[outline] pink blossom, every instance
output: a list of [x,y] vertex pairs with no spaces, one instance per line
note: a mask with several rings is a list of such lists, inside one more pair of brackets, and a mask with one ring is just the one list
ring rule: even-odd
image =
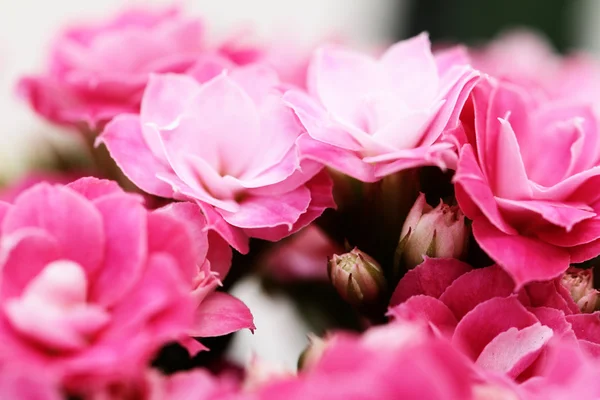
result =
[[343,399],[437,399],[469,399],[479,379],[470,362],[453,349],[450,343],[440,338],[432,337],[415,325],[394,324],[370,329],[361,336],[339,333],[328,344],[320,359],[311,368],[300,373],[297,378],[281,378],[239,398],[246,399],[326,399],[330,400]]
[[243,65],[260,62],[271,66],[281,73],[282,79],[294,85],[304,86],[308,54],[297,50],[297,46],[267,46],[245,41],[248,35],[236,35],[221,43],[209,43],[203,21],[197,18],[185,16],[179,8],[172,7],[160,9],[135,8],[126,10],[109,19],[95,23],[88,22],[66,28],[55,40],[51,50],[49,64],[45,72],[23,78],[19,84],[19,91],[35,111],[54,123],[76,127],[96,133],[112,118],[121,113],[138,112],[144,88],[151,73],[187,73],[203,57],[221,57],[234,65]]
[[38,113],[53,122],[68,125],[84,124],[95,130],[118,113],[138,111],[143,89],[151,72],[185,72],[205,49],[203,38],[203,25],[200,20],[184,17],[177,8],[153,10],[130,9],[108,20],[94,24],[87,23],[65,29],[53,45],[47,71],[41,75],[24,78],[20,83],[20,91]]
[[[306,159],[303,148],[307,136],[292,111],[283,104],[277,78],[272,70],[262,66],[249,66],[222,73],[202,84],[187,76],[170,74],[152,76],[145,92],[140,115],[120,115],[108,125],[99,139],[107,145],[111,154],[126,175],[143,190],[152,194],[195,202],[205,215],[209,228],[216,230],[235,248],[244,253],[248,251],[248,237],[254,237],[276,241],[306,226],[321,214],[325,208],[334,206],[331,190],[332,183],[320,163]],[[201,80],[211,74],[202,68],[195,73]]]
[[327,260],[333,254],[342,253],[343,249],[337,245],[322,231],[316,225],[310,225],[285,241],[279,243],[272,249],[268,253],[265,257],[264,264],[269,276],[281,281],[310,280],[324,281],[328,279],[327,270]]
[[509,275],[497,266],[471,270],[470,266],[454,259],[426,259],[424,263],[407,273],[401,280],[392,297],[390,315],[398,321],[426,321],[434,332],[450,339],[455,347],[472,360],[484,371],[504,375],[520,383],[538,374],[538,370],[545,368],[545,356],[549,342],[561,340],[590,354],[598,355],[600,347],[600,314],[581,314],[577,306],[559,280],[531,283],[515,293],[515,284]]
[[[72,393],[104,386],[107,382],[133,379],[141,372],[164,343],[194,336],[211,336],[254,325],[244,305],[222,293],[213,293],[215,273],[226,273],[230,255],[224,247],[208,249],[206,233],[203,239],[198,231],[194,232],[178,217],[183,211],[163,210],[148,212],[141,203],[141,197],[123,192],[114,182],[85,177],[66,186],[39,183],[16,197],[14,204],[1,203],[0,248],[1,260],[0,299],[0,362],[26,366],[33,372],[44,371]],[[235,323],[230,322],[237,310],[239,318]]]
[[310,64],[308,86],[312,97],[300,91],[289,91],[284,98],[294,110],[314,140],[310,144],[309,156],[362,181],[375,181],[384,176],[403,169],[426,165],[454,168],[456,160],[454,144],[443,139],[443,132],[459,128],[459,113],[479,75],[470,67],[462,49],[456,48],[433,56],[427,34],[420,35],[395,44],[378,59],[338,47],[323,47],[317,50]]
[[472,108],[465,110],[465,120],[468,114],[474,115],[474,130],[468,129],[467,144],[462,148],[456,174],[454,178],[458,203],[467,217],[473,220],[472,231],[481,248],[513,277],[519,286],[531,281],[551,279],[561,275],[571,264],[591,259],[600,253],[600,218],[597,214],[598,198],[597,184],[600,173],[600,147],[598,118],[591,104],[568,101],[540,101],[524,88],[490,79],[481,82],[474,90]]
[[533,31],[518,29],[504,33],[487,45],[470,51],[474,67],[498,79],[514,83],[527,88],[535,95],[556,99],[567,98],[597,102],[597,94],[600,89],[600,63],[590,55],[583,53],[572,53],[565,56],[556,53],[546,38]]

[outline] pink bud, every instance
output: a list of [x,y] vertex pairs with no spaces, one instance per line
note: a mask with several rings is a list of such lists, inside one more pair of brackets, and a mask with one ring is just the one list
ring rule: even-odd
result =
[[329,260],[328,269],[330,280],[341,296],[345,300],[349,303],[357,307],[375,304],[380,300],[385,291],[386,283],[382,268],[375,260],[355,247],[352,251],[341,255],[335,255]]
[[462,259],[466,254],[470,229],[465,225],[465,216],[457,206],[449,206],[441,201],[437,207],[433,208],[427,203],[424,194],[420,194],[408,215],[402,229],[398,246],[396,250],[395,265],[402,264],[407,268],[413,268],[423,262],[424,256],[440,258],[451,258]]
[[565,273],[562,278],[562,283],[569,291],[573,299],[583,313],[590,313],[600,308],[600,292],[593,287],[593,273],[592,269],[582,269],[571,267]]

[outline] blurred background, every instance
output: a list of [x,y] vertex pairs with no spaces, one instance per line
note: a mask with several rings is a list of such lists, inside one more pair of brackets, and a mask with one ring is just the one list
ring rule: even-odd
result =
[[[191,14],[202,16],[215,40],[250,26],[258,37],[267,40],[274,35],[308,46],[324,38],[337,38],[361,47],[380,47],[426,30],[433,40],[476,44],[512,27],[530,27],[545,35],[559,52],[579,48],[600,54],[600,2],[593,0],[506,0],[498,1],[462,0],[306,0],[296,2],[276,0],[183,0],[178,2]],[[16,178],[45,156],[47,138],[66,146],[74,146],[69,135],[61,135],[59,129],[44,122],[14,96],[14,86],[19,76],[43,70],[49,42],[64,24],[74,21],[103,18],[130,4],[167,4],[167,1],[128,2],[121,0],[54,0],[50,2],[35,0],[0,0],[0,181],[6,182]],[[266,295],[254,278],[248,278],[237,283],[232,292],[243,299],[254,312],[258,330],[254,336],[247,332],[237,334],[229,351],[231,358],[246,363],[253,354],[288,367],[293,367],[311,329],[299,316],[302,312],[286,294],[275,292]]]

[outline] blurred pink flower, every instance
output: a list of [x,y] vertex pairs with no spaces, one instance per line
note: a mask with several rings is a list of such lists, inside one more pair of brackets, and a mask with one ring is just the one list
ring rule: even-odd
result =
[[[162,345],[174,340],[182,340],[191,336],[211,336],[246,327],[253,328],[251,316],[243,304],[223,293],[213,293],[217,272],[226,273],[230,255],[224,247],[208,249],[206,233],[202,241],[199,231],[194,232],[171,210],[147,211],[141,203],[141,197],[123,192],[114,182],[85,177],[66,186],[41,183],[23,192],[12,204],[1,202],[2,218],[0,240],[1,268],[0,291],[0,364],[24,365],[34,373],[41,371],[48,373],[72,393],[103,386],[106,382],[137,377]],[[232,322],[234,311],[238,317],[235,328]]]
[[568,292],[558,280],[530,284],[515,293],[515,282],[500,268],[495,266],[471,270],[470,266],[454,259],[428,259],[402,278],[393,295],[389,314],[397,321],[426,321],[434,332],[451,339],[453,344],[485,371],[502,374],[520,383],[536,375],[539,368],[544,368],[545,352],[550,341],[562,340],[593,355],[600,355],[600,337],[596,334],[600,328],[600,314],[581,314]]
[[588,260],[600,254],[600,218],[597,213],[600,198],[597,188],[600,171],[600,151],[599,120],[593,105],[568,100],[551,102],[538,100],[525,88],[490,79],[481,82],[473,92],[473,103],[466,108],[464,118],[471,120],[472,129],[467,128],[467,144],[463,146],[454,180],[458,203],[465,215],[473,221],[472,229],[474,237],[484,251],[513,277],[519,286],[535,280],[545,280],[557,277],[567,270],[570,264]]
[[[140,115],[120,115],[111,122],[100,137],[124,173],[143,190],[156,195],[195,202],[202,210],[210,228],[218,232],[234,247],[243,253],[248,252],[248,237],[277,241],[309,224],[327,208],[335,206],[331,193],[332,183],[320,163],[305,159],[303,144],[306,134],[292,111],[282,103],[278,79],[271,69],[258,65],[237,68],[229,73],[222,73],[202,84],[189,76],[169,74],[152,76],[144,95]],[[211,75],[210,68],[201,68],[194,73],[199,80]]]
[[185,17],[175,8],[152,10],[133,9],[125,11],[113,18],[96,24],[87,23],[65,29],[53,45],[48,70],[42,75],[23,78],[19,85],[20,92],[30,103],[35,110],[49,120],[60,124],[89,126],[93,131],[119,113],[137,111],[143,90],[151,72],[185,72],[206,48],[203,38],[203,24],[198,20]]
[[333,254],[342,253],[343,249],[337,245],[324,233],[316,225],[310,225],[285,241],[278,244],[267,253],[264,264],[268,274],[274,278],[281,281],[312,280],[325,281],[328,279],[327,268],[327,261]]
[[469,66],[465,52],[460,48],[454,48],[433,56],[427,34],[420,35],[395,44],[377,60],[365,54],[336,47],[323,47],[317,50],[310,65],[308,87],[312,96],[294,89],[285,94],[284,99],[295,111],[313,140],[308,143],[310,157],[363,181],[375,181],[384,176],[403,169],[426,165],[454,168],[456,161],[456,151],[454,143],[443,140],[443,132],[459,128],[461,109],[478,77],[478,73]]
[[590,55],[583,53],[573,53],[563,56],[557,53],[547,39],[534,31],[523,29],[516,29],[502,34],[493,41],[482,47],[471,49],[470,52],[474,67],[498,79],[516,84],[525,87],[534,95],[560,100],[567,98],[573,100],[598,101],[597,94],[600,90],[600,63]]
[[110,119],[121,113],[138,112],[144,88],[151,73],[187,73],[202,56],[216,56],[224,58],[233,65],[243,65],[258,62],[274,67],[286,82],[303,87],[308,57],[308,52],[303,53],[294,46],[278,47],[247,43],[247,34],[234,36],[221,43],[209,43],[202,20],[185,16],[179,8],[172,7],[160,9],[135,8],[124,11],[111,19],[96,23],[85,23],[66,28],[56,39],[51,49],[49,66],[43,74],[24,77],[19,84],[19,92],[37,112],[52,122],[98,132]]
[[281,378],[263,386],[254,392],[240,396],[241,399],[315,399],[331,400],[342,399],[399,399],[442,400],[469,399],[479,379],[472,367],[472,363],[453,349],[450,343],[440,338],[433,337],[416,325],[406,324],[389,325],[371,328],[361,336],[345,333],[338,333],[330,340],[320,359],[307,370],[303,370],[297,378]]

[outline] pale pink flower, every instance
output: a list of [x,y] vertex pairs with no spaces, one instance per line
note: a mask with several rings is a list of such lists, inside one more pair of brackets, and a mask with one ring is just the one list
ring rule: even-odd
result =
[[478,367],[485,371],[506,376],[519,382],[529,379],[544,365],[547,346],[551,341],[562,340],[591,354],[600,355],[600,338],[597,334],[600,328],[600,314],[581,314],[568,292],[558,280],[530,284],[515,293],[515,284],[509,275],[497,266],[471,270],[470,266],[454,259],[428,259],[423,263],[407,273],[401,280],[392,296],[390,314],[397,321],[424,321],[438,334],[450,338],[454,346],[471,359]]
[[378,59],[361,53],[337,47],[322,47],[316,51],[309,68],[309,95],[299,91],[289,91],[284,98],[297,114],[312,138],[309,153],[312,158],[363,181],[374,181],[399,170],[426,165],[454,168],[456,160],[456,151],[453,142],[443,140],[443,132],[460,128],[459,115],[471,89],[478,79],[478,73],[470,67],[465,53],[458,47],[436,55],[432,54],[426,33],[412,38],[395,44]]
[[[111,122],[100,137],[124,173],[143,190],[156,195],[195,202],[202,210],[210,228],[220,233],[233,247],[244,253],[248,251],[248,237],[254,237],[276,241],[306,226],[321,214],[325,208],[334,206],[331,190],[332,183],[320,163],[305,159],[303,145],[306,134],[292,111],[283,104],[277,78],[271,69],[257,65],[235,69],[229,73],[222,73],[202,84],[189,76],[169,74],[152,76],[144,95],[140,115],[121,115]],[[201,68],[195,74],[201,78],[211,75]]]
[[254,326],[244,305],[222,293],[211,293],[215,286],[213,273],[226,271],[228,264],[222,248],[207,249],[208,238],[201,239],[198,231],[194,232],[171,210],[148,211],[143,207],[140,196],[124,193],[114,182],[85,177],[64,187],[41,183],[25,191],[15,199],[14,204],[1,203],[0,257],[1,261],[0,300],[0,362],[27,366],[32,372],[45,371],[71,393],[102,387],[105,383],[136,378],[145,368],[160,347],[170,341],[231,332],[236,329],[231,321],[234,310],[238,310],[237,328]]
[[600,142],[598,117],[592,105],[568,100],[558,101],[541,101],[525,88],[491,79],[483,80],[473,91],[473,101],[465,111],[464,119],[472,119],[473,128],[467,128],[467,144],[462,147],[456,174],[454,178],[457,201],[465,215],[473,221],[472,229],[474,237],[484,251],[513,277],[519,286],[531,281],[552,279],[562,274],[570,264],[591,259],[600,253],[600,218],[597,214],[599,195],[597,184],[600,173]]

